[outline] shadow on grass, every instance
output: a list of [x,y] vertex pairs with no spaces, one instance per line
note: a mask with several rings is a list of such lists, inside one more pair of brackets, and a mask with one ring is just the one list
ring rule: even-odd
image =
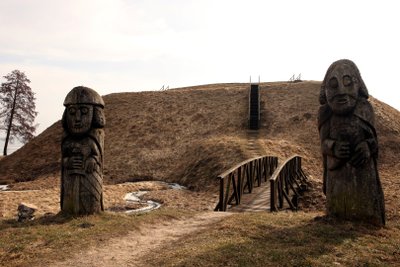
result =
[[[324,260],[319,258],[324,255],[337,255],[336,247],[345,243],[358,242],[355,240],[366,234],[371,234],[380,229],[360,223],[347,222],[321,217],[296,226],[285,226],[262,224],[252,225],[250,230],[246,229],[246,224],[237,227],[212,230],[217,238],[212,240],[215,245],[206,248],[198,250],[199,244],[210,241],[203,237],[195,238],[190,245],[177,243],[177,250],[167,257],[176,264],[177,262],[175,258],[179,258],[177,266],[200,266],[204,265],[211,266],[313,266],[316,260],[323,264]],[[181,246],[186,250],[194,252],[193,254],[187,257],[180,256],[186,252],[181,250]],[[212,232],[207,235],[213,235]]]
[[35,226],[42,225],[58,225],[66,223],[74,219],[74,217],[63,214],[60,212],[61,213],[55,214],[45,215],[31,221],[18,222],[16,219],[10,219],[2,221],[0,221],[0,231],[5,230],[9,228],[22,228]]

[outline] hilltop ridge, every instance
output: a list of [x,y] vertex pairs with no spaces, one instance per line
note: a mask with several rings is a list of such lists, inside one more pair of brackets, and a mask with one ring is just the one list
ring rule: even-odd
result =
[[[232,83],[206,85],[152,92],[116,93],[104,96],[106,117],[105,166],[104,175],[105,183],[112,184],[129,181],[150,180],[160,180],[178,182],[197,190],[216,190],[216,182],[214,178],[222,171],[252,156],[246,145],[248,141],[247,121],[249,84]],[[279,156],[281,160],[293,154],[298,154],[304,157],[303,167],[314,182],[316,187],[320,187],[321,167],[318,131],[316,123],[320,82],[308,81],[297,83],[276,82],[260,84],[261,100],[261,128],[258,132],[257,141],[261,149],[259,153]],[[54,186],[59,183],[61,154],[60,145],[62,130],[59,120],[29,143],[0,162],[0,182],[46,181],[39,186]],[[376,112],[377,130],[380,143],[380,162],[383,167],[383,173],[392,174],[398,165],[396,155],[400,150],[400,112],[372,97],[370,99]]]

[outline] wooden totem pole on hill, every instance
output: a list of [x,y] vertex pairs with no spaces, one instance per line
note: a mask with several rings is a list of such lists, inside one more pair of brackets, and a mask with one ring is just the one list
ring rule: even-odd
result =
[[64,103],[65,109],[62,120],[62,125],[64,130],[61,147],[62,153],[61,197],[61,212],[73,215],[85,215],[98,213],[104,210],[103,203],[103,193],[102,189],[103,179],[103,170],[104,128],[105,124],[104,107],[104,102],[101,96],[93,90],[86,87],[80,86],[72,89],[66,97]]
[[349,60],[340,60],[333,63],[328,69],[322,84],[320,94],[320,105],[318,122],[323,158],[324,175],[323,180],[323,189],[327,199],[327,214],[338,218],[363,221],[377,225],[385,225],[385,217],[384,198],[377,167],[378,143],[374,123],[374,113],[371,105],[368,101],[368,91],[355,64]]

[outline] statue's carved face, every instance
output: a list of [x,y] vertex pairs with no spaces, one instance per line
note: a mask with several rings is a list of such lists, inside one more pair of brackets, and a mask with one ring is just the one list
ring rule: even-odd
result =
[[81,135],[86,133],[90,130],[92,122],[93,116],[93,107],[92,105],[80,104],[76,104],[74,105],[70,105],[66,107],[66,116],[67,126],[70,133],[74,135]]
[[355,77],[354,72],[350,66],[345,64],[343,64],[335,67],[330,74],[327,80],[327,83],[325,88],[326,92],[327,101],[333,112],[339,114],[345,114],[353,110],[357,102],[359,88],[357,79]]

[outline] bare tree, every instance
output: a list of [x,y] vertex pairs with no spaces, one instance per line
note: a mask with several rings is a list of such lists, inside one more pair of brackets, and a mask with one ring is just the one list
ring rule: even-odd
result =
[[34,137],[34,133],[36,129],[36,125],[32,125],[37,114],[36,110],[34,93],[28,85],[30,81],[23,71],[15,70],[5,76],[6,82],[2,83],[0,89],[0,129],[6,130],[6,135],[3,153],[3,155],[7,155],[7,149],[9,141],[12,142],[16,138],[25,144]]

